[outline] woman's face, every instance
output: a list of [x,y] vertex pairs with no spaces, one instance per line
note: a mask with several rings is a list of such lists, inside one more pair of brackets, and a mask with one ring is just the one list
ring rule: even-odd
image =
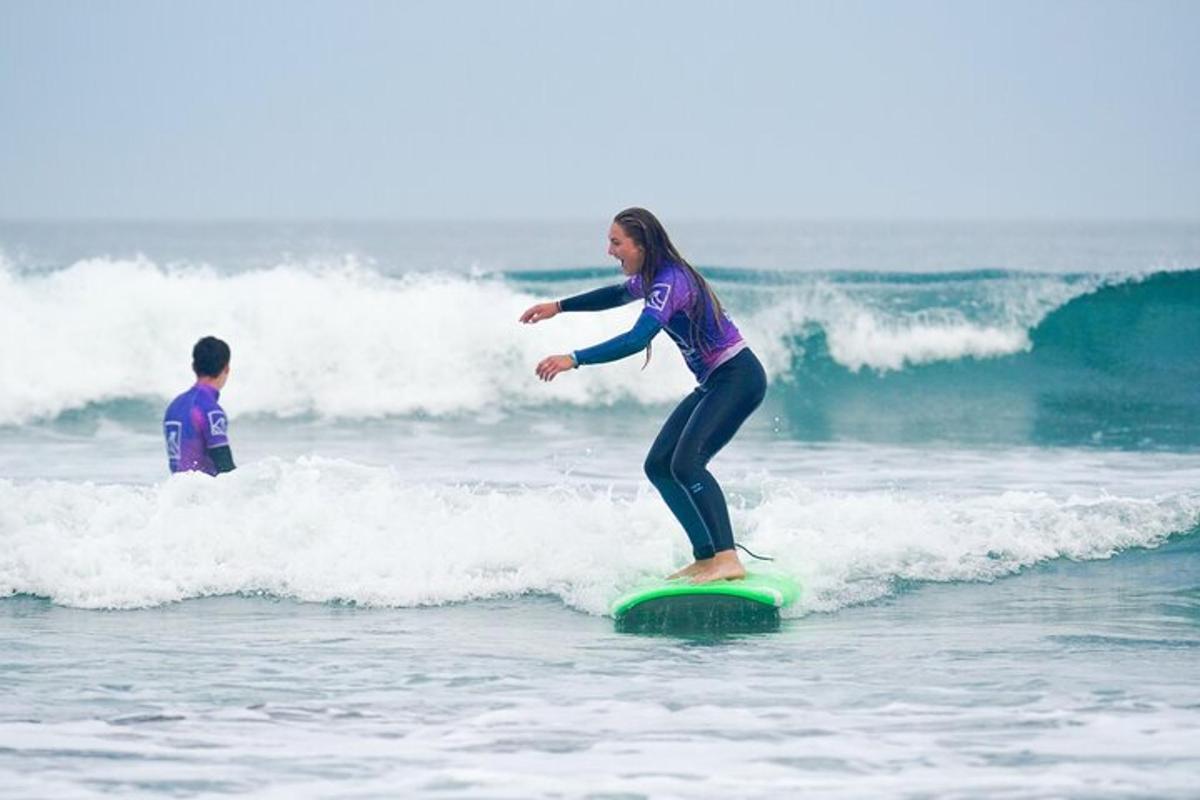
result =
[[610,228],[608,254],[621,262],[622,272],[627,275],[635,275],[641,268],[645,257],[644,249],[629,237],[619,223],[614,222]]

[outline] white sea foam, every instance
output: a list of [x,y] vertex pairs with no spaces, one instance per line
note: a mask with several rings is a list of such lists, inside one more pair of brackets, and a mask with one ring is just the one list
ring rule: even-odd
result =
[[[142,607],[210,595],[261,592],[308,601],[350,601],[363,604],[406,607],[530,593],[552,593],[574,608],[602,615],[618,593],[650,575],[664,573],[687,557],[686,541],[656,495],[618,495],[585,487],[507,489],[410,483],[391,470],[313,458],[266,460],[213,480],[198,474],[179,475],[155,486],[0,481],[0,591],[42,595],[62,604],[92,608]],[[1029,492],[950,498],[882,492],[812,492],[794,481],[773,481],[761,487],[761,501],[733,511],[735,525],[748,545],[774,554],[777,567],[801,579],[804,589],[798,611],[828,610],[881,597],[894,590],[895,580],[988,581],[1051,558],[1103,559],[1130,547],[1152,546],[1200,522],[1200,497],[1185,494],[1151,499],[1106,496],[1062,499]]]
[[[1103,282],[1098,276],[1089,280],[1070,281],[1049,277],[1015,279],[1009,282],[991,282],[986,300],[993,307],[985,319],[970,319],[962,308],[944,306],[911,310],[889,308],[889,301],[901,298],[902,294],[869,297],[866,290],[857,295],[847,286],[821,283],[798,287],[751,316],[746,327],[760,335],[754,341],[785,342],[794,335],[820,328],[825,332],[830,358],[851,371],[869,369],[881,372],[900,370],[910,366],[968,358],[983,359],[1016,354],[1030,349],[1029,332],[1051,311],[1077,296],[1096,290]],[[770,360],[781,355],[791,357],[782,347],[775,347],[766,358],[778,371],[786,370],[789,364]]]
[[[542,299],[495,278],[424,274],[389,279],[353,260],[318,267],[291,265],[225,276],[207,267],[162,267],[146,260],[94,259],[48,274],[22,274],[0,267],[0,364],[8,377],[0,394],[0,424],[19,424],[97,403],[139,397],[163,402],[190,384],[189,348],[200,335],[213,334],[229,340],[234,350],[233,375],[224,403],[230,412],[360,419],[417,413],[447,415],[556,402],[595,407],[625,400],[648,403],[674,401],[694,383],[670,342],[660,336],[653,360],[643,373],[641,357],[563,377],[546,386],[534,378],[533,367],[542,357],[596,343],[625,330],[637,313],[636,306],[601,314],[572,314],[530,327],[515,322],[522,309]],[[774,379],[792,367],[794,336],[817,324],[827,332],[831,356],[846,368],[896,369],[932,361],[1011,354],[1029,347],[1028,328],[1051,308],[1084,289],[1050,278],[999,322],[970,321],[954,309],[895,314],[829,286],[788,287],[756,307],[736,309],[736,320]]]
[[835,360],[854,370],[864,368],[899,370],[905,366],[958,359],[963,357],[984,358],[1011,354],[1029,349],[1029,339],[1025,330],[971,324],[963,320],[942,321],[900,325],[882,323],[871,314],[861,313],[831,329],[830,353]]
[[0,423],[19,423],[95,403],[130,397],[169,398],[190,383],[190,347],[200,335],[215,334],[230,342],[234,352],[231,382],[224,403],[231,413],[314,414],[332,417],[365,418],[417,412],[444,414],[550,401],[603,405],[627,397],[650,402],[678,397],[689,381],[679,359],[655,358],[656,380],[642,380],[634,361],[544,385],[534,377],[533,366],[545,355],[584,346],[616,334],[626,322],[599,315],[572,315],[531,327],[517,324],[519,312],[538,299],[494,280],[428,275],[385,278],[353,262],[318,270],[287,266],[223,277],[208,268],[162,269],[146,261],[94,260],[44,276],[17,277],[0,271],[0,360],[11,377],[0,396]]

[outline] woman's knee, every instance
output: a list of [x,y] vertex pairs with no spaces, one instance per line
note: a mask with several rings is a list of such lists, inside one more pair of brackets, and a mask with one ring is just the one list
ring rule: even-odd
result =
[[658,483],[673,480],[671,469],[671,461],[670,454],[658,453],[651,451],[646,458],[643,467],[646,475],[652,483]]
[[669,463],[669,473],[674,480],[684,486],[690,486],[702,480],[705,473],[705,461],[696,454],[692,453],[687,453],[677,450],[672,456]]

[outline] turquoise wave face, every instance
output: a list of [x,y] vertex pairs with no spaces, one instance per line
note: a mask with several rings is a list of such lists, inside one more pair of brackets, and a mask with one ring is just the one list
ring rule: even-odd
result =
[[776,386],[775,410],[795,437],[815,440],[849,438],[889,441],[949,441],[1111,446],[1125,448],[1189,448],[1200,446],[1200,271],[1155,274],[1145,279],[1106,286],[1074,298],[1047,314],[1028,334],[1028,344],[1018,352],[985,358],[967,356],[889,370],[849,369],[832,354],[829,330],[817,325],[794,336],[789,349],[792,357],[787,378]]

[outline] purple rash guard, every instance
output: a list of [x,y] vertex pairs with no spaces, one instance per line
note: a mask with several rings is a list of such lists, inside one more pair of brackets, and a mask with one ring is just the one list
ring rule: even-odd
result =
[[[719,328],[711,300],[693,281],[685,268],[673,263],[660,266],[647,293],[640,275],[631,276],[625,283],[626,292],[634,299],[645,298],[644,313],[654,317],[678,346],[689,368],[701,384],[715,370],[746,347],[742,336],[728,315],[723,313]],[[699,313],[698,325],[694,326],[692,316]],[[693,308],[698,294],[701,302],[698,308]]]
[[227,434],[227,419],[224,411],[218,403],[219,391],[208,384],[197,383],[174,400],[167,408],[163,422],[170,471],[174,473],[184,471],[200,471],[215,476],[219,471],[210,453],[212,449],[229,445]]

